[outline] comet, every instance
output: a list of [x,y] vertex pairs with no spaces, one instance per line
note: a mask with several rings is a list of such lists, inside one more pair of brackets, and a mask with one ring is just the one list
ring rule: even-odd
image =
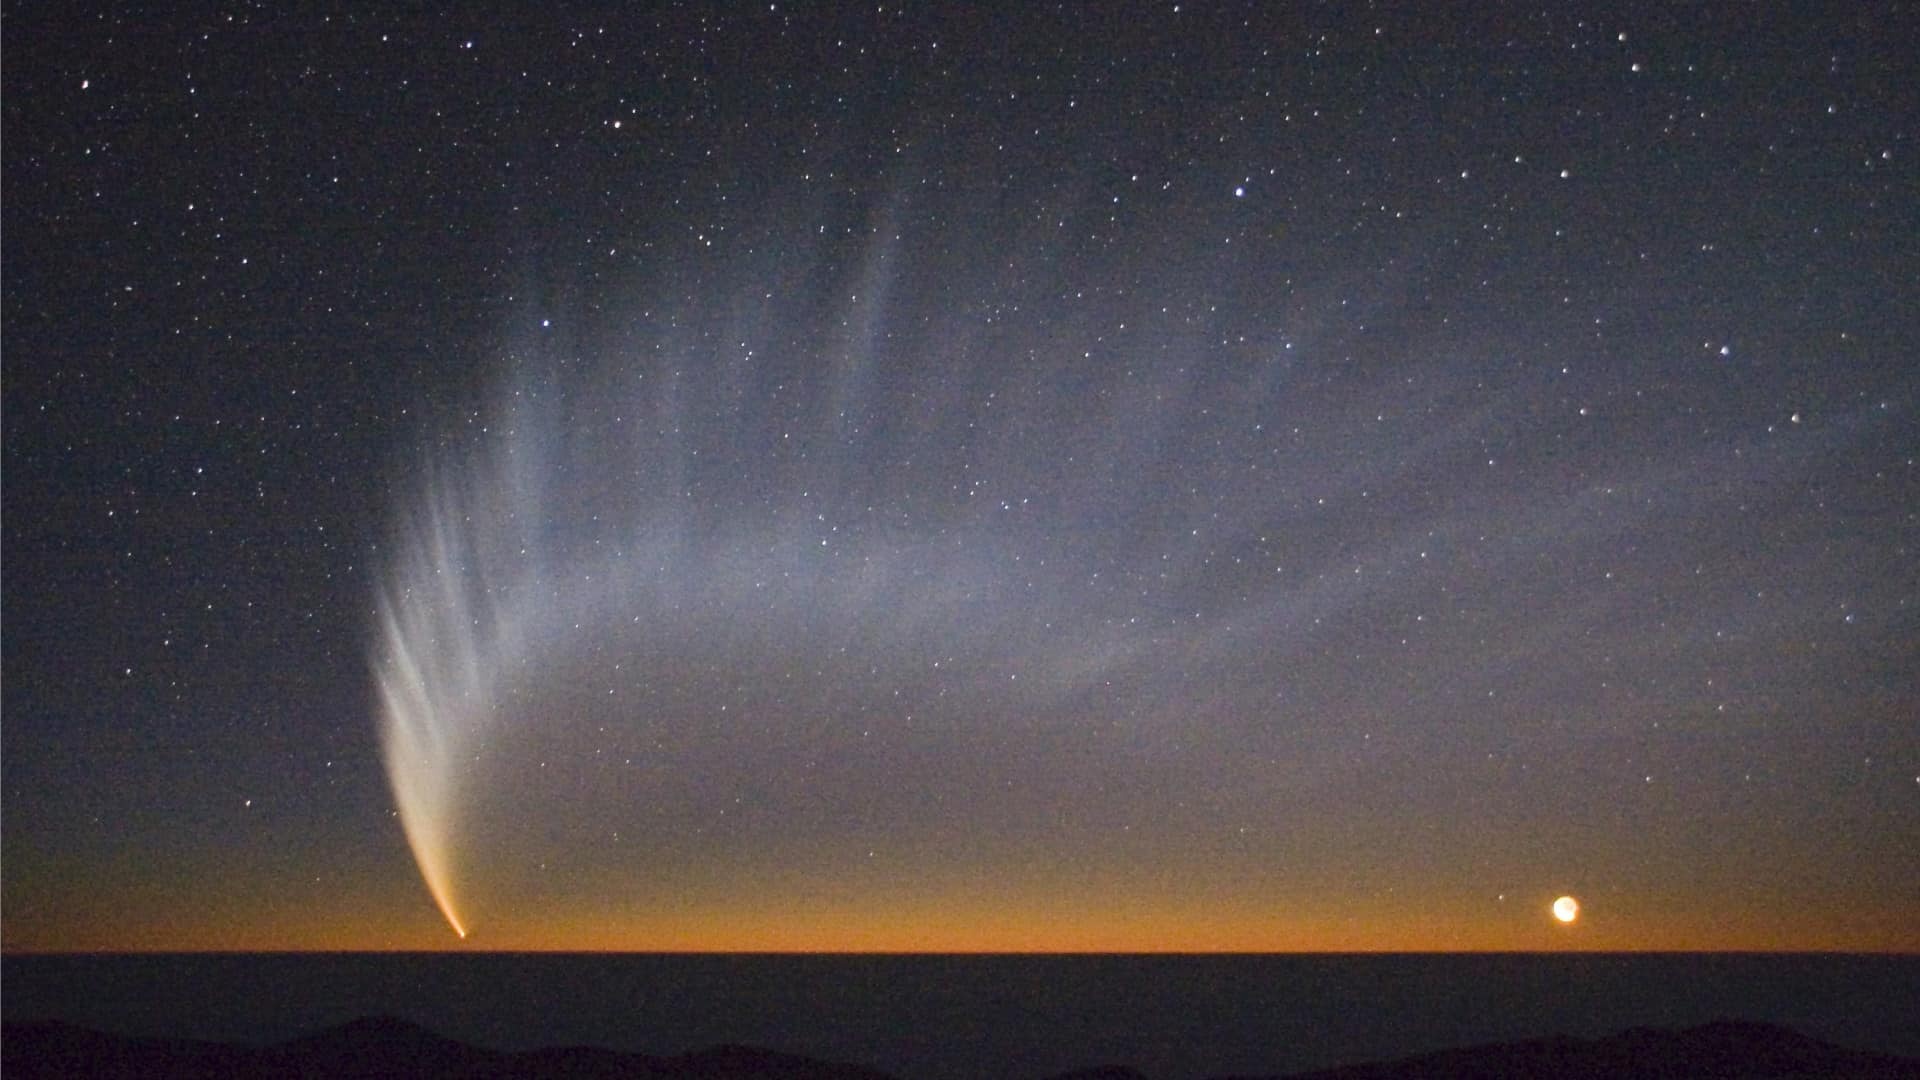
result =
[[[456,597],[430,586],[437,578],[432,567],[413,566],[380,599],[380,653],[374,664],[380,707],[380,739],[383,760],[403,830],[431,897],[451,928],[462,940],[468,934],[455,903],[452,826],[460,756],[472,749],[476,735],[473,721],[475,672],[471,663],[462,672],[454,648]],[[447,694],[435,679],[445,674],[467,675],[468,694]],[[445,561],[444,546],[436,551],[416,552],[415,559],[436,554]]]
[[619,571],[597,556],[602,533],[568,540],[565,515],[550,503],[554,475],[542,467],[562,425],[508,403],[492,411],[506,433],[492,440],[446,440],[424,455],[419,486],[401,506],[379,593],[373,657],[380,751],[399,822],[429,895],[450,929],[464,941],[474,926],[464,894],[472,887],[460,856],[473,847],[460,826],[490,792],[486,772],[515,719],[501,704],[513,695],[509,677],[541,672],[555,654],[554,627],[598,619],[630,598],[603,583]]
[[373,664],[378,700],[381,753],[400,822],[429,894],[451,929],[463,941],[470,932],[458,902],[457,820],[473,780],[469,770],[482,758],[494,724],[494,700],[502,656],[515,648],[517,639],[501,609],[466,494],[470,489],[454,483],[431,484],[411,514],[402,514],[401,556],[378,599],[378,642]]
[[[529,306],[508,319],[480,383],[429,413],[418,451],[398,463],[392,530],[379,550],[369,656],[380,753],[397,821],[432,906],[457,939],[545,914],[556,901],[642,911],[696,872],[700,888],[742,888],[770,873],[817,874],[797,853],[861,845],[878,830],[947,859],[1025,865],[1033,843],[1051,842],[1056,811],[1000,796],[1053,767],[1047,790],[1100,790],[1122,777],[1157,790],[1170,749],[1209,734],[1228,697],[1195,706],[1194,688],[1217,684],[1268,702],[1283,697],[1268,648],[1340,608],[1367,578],[1290,569],[1245,577],[1223,601],[1217,554],[1264,552],[1275,523],[1271,476],[1243,465],[1275,453],[1266,419],[1303,405],[1284,371],[1267,364],[1162,365],[1157,344],[1111,358],[1073,349],[956,381],[955,372],[1002,347],[967,310],[922,318],[917,303],[896,318],[890,298],[946,273],[878,207],[864,256],[826,249],[805,273],[774,259],[673,286],[682,299],[636,297],[624,314]],[[808,252],[816,241],[804,222],[769,221],[764,252]],[[1114,737],[1089,741],[1090,716],[1115,717]],[[1044,329],[1066,342],[1106,331],[1072,325]],[[686,838],[723,820],[695,854]],[[796,273],[808,287],[770,287]]]

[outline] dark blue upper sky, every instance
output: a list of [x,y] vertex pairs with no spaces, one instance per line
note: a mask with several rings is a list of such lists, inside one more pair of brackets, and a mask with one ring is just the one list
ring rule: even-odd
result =
[[[416,725],[433,736],[455,891],[503,946],[1196,948],[1912,947],[1920,770],[1916,101],[1906,8],[1438,12],[1270,4],[814,10],[718,4],[657,7],[597,20],[534,7],[456,17],[212,7],[167,16],[64,6],[11,11],[4,35],[4,819],[8,947],[389,947],[442,941],[394,808],[408,770],[381,766],[382,682],[417,661]],[[1589,905],[1588,938],[1555,936],[1540,905],[1570,890]]]

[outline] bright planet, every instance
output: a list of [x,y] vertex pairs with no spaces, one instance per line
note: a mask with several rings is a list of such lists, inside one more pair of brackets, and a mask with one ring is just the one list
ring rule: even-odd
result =
[[1578,918],[1580,911],[1580,903],[1571,896],[1563,895],[1555,900],[1552,905],[1552,912],[1556,920],[1564,924],[1572,924]]

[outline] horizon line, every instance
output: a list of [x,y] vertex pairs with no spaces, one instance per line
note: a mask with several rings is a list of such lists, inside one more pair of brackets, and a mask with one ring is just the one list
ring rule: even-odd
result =
[[1027,949],[845,950],[819,949],[729,949],[427,948],[322,948],[228,949],[216,948],[66,949],[0,948],[0,958],[71,957],[290,956],[638,956],[808,958],[1134,958],[1285,957],[1477,957],[1846,956],[1920,959],[1919,946],[1912,948],[1635,948],[1515,949],[1242,950],[1138,949],[1112,950],[1082,949],[1041,950]]

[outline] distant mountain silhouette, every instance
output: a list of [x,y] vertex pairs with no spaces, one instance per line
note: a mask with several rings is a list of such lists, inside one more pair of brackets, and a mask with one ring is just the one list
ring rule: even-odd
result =
[[[290,1041],[263,1047],[107,1034],[55,1021],[8,1023],[0,1028],[0,1070],[10,1080],[36,1080],[41,1077],[170,1080],[224,1078],[365,1080],[404,1077],[462,1080],[896,1080],[874,1069],[741,1046],[724,1046],[665,1058],[581,1046],[508,1053],[473,1047],[395,1017],[366,1018]],[[1277,1076],[1271,1080],[1455,1080],[1459,1078],[1559,1078],[1563,1080],[1667,1080],[1671,1078],[1851,1078],[1855,1080],[1920,1080],[1920,1061],[1843,1049],[1774,1025],[1726,1021],[1678,1031],[1636,1029],[1593,1040],[1556,1037],[1438,1052],[1396,1061]],[[1148,1080],[1126,1066],[1111,1065],[1059,1074],[1046,1080]]]
[[749,1047],[723,1046],[667,1058],[587,1047],[563,1047],[509,1053],[473,1047],[395,1017],[362,1018],[309,1036],[265,1047],[111,1035],[55,1021],[5,1024],[0,1030],[0,1072],[9,1080],[40,1077],[181,1080],[192,1078],[256,1078],[260,1080],[388,1080],[401,1077],[434,1080],[534,1080],[540,1078],[588,1080],[895,1080],[876,1070]]
[[121,1037],[54,1021],[0,1025],[0,1076],[19,1077],[171,1078],[258,1075],[258,1052],[252,1048],[182,1039]]
[[1825,1043],[1780,1026],[1761,1023],[1722,1021],[1683,1030],[1637,1028],[1591,1041],[1563,1036],[1437,1052],[1390,1062],[1350,1066],[1271,1078],[1277,1080],[1528,1080],[1539,1077],[1566,1080],[1733,1080],[1787,1080],[1791,1078],[1848,1078],[1852,1080],[1920,1080],[1920,1061],[1850,1050]]
[[502,1055],[447,1038],[410,1022],[390,1017],[369,1017],[259,1051],[264,1067],[283,1066],[287,1074],[357,1078],[408,1076],[482,1076]]

